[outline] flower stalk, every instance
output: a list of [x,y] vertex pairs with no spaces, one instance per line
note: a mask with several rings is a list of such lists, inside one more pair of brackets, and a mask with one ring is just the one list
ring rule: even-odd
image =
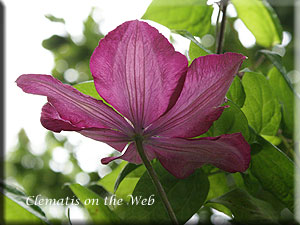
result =
[[[222,11],[222,18],[220,30],[217,35],[218,35],[217,44],[217,48],[216,52],[217,54],[221,54],[222,53],[223,43],[225,31],[226,17],[226,13],[228,2],[230,0],[222,0],[220,6],[220,11],[218,12]],[[218,24],[218,21],[217,22]]]
[[178,223],[176,216],[168,199],[166,193],[163,188],[156,173],[146,155],[144,151],[143,144],[142,145],[143,139],[144,138],[140,136],[136,136],[135,139],[135,141],[136,147],[141,158],[150,176],[152,181],[155,186],[162,201],[164,205],[173,224],[177,225]]

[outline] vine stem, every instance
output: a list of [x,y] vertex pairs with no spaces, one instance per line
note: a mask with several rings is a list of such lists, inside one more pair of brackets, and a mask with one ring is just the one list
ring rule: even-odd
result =
[[222,12],[223,13],[222,18],[221,24],[220,31],[218,35],[218,42],[217,49],[216,53],[219,54],[223,53],[222,52],[224,36],[225,31],[226,17],[226,13],[228,2],[230,0],[222,0],[220,6],[221,7],[220,9]]
[[179,224],[177,220],[176,216],[173,210],[165,192],[162,186],[156,173],[147,157],[144,151],[143,144],[142,145],[143,138],[139,136],[138,135],[135,139],[135,141],[136,147],[141,158],[147,170],[149,175],[150,175],[151,179],[155,186],[164,205],[173,224],[177,225]]

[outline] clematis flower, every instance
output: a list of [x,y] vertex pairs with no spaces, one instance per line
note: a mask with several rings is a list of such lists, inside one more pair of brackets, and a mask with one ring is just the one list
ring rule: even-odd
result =
[[138,164],[142,163],[134,141],[137,136],[142,138],[144,151],[150,161],[156,157],[168,171],[178,178],[184,178],[188,176],[196,169],[205,164],[211,164],[223,170],[230,172],[244,171],[248,168],[250,160],[250,147],[243,137],[241,133],[227,134],[216,137],[191,138],[205,133],[220,116],[225,107],[220,105],[224,102],[226,93],[245,56],[235,53],[227,53],[219,55],[210,55],[196,58],[189,67],[186,57],[175,50],[165,37],[147,23],[135,20],[123,23],[100,41],[90,60],[90,67],[96,89],[101,97],[113,107],[109,106],[101,101],[81,93],[71,86],[63,83],[49,75],[43,75],[29,74],[20,76],[16,81],[18,86],[28,93],[46,96],[48,101],[42,109],[41,122],[44,127],[54,132],[67,131],[75,131],[85,136],[108,144],[123,154],[117,157],[109,157],[102,159],[102,163],[106,164],[116,159],[122,159],[132,163]]

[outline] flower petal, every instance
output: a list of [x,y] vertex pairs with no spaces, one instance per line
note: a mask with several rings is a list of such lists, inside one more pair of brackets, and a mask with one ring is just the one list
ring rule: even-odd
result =
[[108,129],[98,128],[88,128],[77,132],[87,137],[94,139],[94,140],[103,142],[109,145],[120,152],[122,152],[126,146],[131,140],[130,137],[129,137],[118,131]]
[[240,133],[235,133],[233,134],[227,134],[216,137],[208,137],[196,139],[170,138],[152,138],[147,145],[147,149],[153,150],[164,167],[175,176],[179,178],[184,178],[190,175],[195,169],[200,167],[204,164],[211,164],[219,168],[228,172],[243,172],[249,167],[250,159],[250,147],[243,137]]
[[224,101],[225,95],[231,84],[233,79],[245,57],[243,55],[235,53],[226,53],[222,55],[208,55],[195,59],[188,70],[184,86],[176,104],[163,116],[154,122],[147,132],[148,133],[154,135],[158,135],[182,137],[194,137],[206,132],[215,120],[222,114],[224,107],[219,107]]
[[146,23],[135,20],[124,23],[108,34],[105,38],[100,41],[99,45],[95,50],[91,58],[90,65],[96,88],[100,95],[110,104],[131,121],[138,131],[146,127],[164,113],[168,108],[170,103],[177,99],[179,91],[182,85],[187,68],[187,60],[185,56],[175,51],[173,47],[164,36],[160,34],[157,30]]
[[74,126],[70,121],[65,120],[61,118],[59,114],[53,106],[49,102],[44,105],[42,109],[41,120],[42,125],[47,129],[55,132],[59,132],[63,130],[66,131],[76,131],[81,134],[92,139],[103,142],[109,145],[115,149],[121,152],[130,141],[130,137],[118,131],[108,129],[104,128],[84,128]]
[[[20,76],[16,81],[18,86],[25,92],[34,94],[47,96],[49,104],[44,105],[41,121],[43,125],[48,129],[58,132],[62,130],[78,130],[88,128],[107,128],[116,129],[128,133],[132,130],[130,126],[123,117],[122,117],[111,108],[104,104],[103,102],[81,93],[71,86],[62,83],[49,75],[43,75],[29,74]],[[55,126],[55,122],[58,122],[56,129]]]

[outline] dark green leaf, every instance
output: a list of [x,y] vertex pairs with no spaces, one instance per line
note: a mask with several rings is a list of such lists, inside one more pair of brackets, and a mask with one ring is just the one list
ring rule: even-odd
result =
[[291,136],[292,136],[294,128],[294,96],[292,92],[289,88],[287,84],[282,76],[276,68],[272,68],[269,72],[268,76],[270,84],[275,92],[277,96],[282,107],[282,112],[283,120],[285,127],[284,132],[285,132]]
[[284,78],[288,86],[297,97],[300,98],[300,96],[295,90],[288,76],[287,77],[287,72],[285,67],[284,66],[282,62],[282,57],[276,53],[268,50],[260,50],[260,52],[264,54],[272,63],[278,70]]
[[1,181],[0,183],[1,187],[1,194],[4,198],[5,212],[5,218],[7,222],[12,223],[24,223],[24,222],[40,224],[44,224],[48,223],[44,213],[40,207],[34,204],[34,201],[24,193],[17,188],[13,186],[6,184]]
[[[220,196],[226,193],[230,190],[228,185],[227,182],[226,174],[224,172],[220,172],[212,175],[208,175],[210,187],[207,199],[208,200],[219,197]],[[205,205],[216,209],[230,216],[232,215],[231,211],[226,207],[222,205],[214,203],[206,203]]]
[[261,224],[270,223],[275,224],[278,220],[278,215],[270,204],[264,201],[257,199],[253,197],[244,190],[240,189],[235,189],[218,198],[213,199],[208,202],[221,204],[229,208],[234,216],[234,221],[236,222],[250,224],[257,224],[257,223]]
[[94,223],[99,224],[99,223],[103,224],[119,222],[119,219],[116,214],[109,209],[107,205],[105,205],[104,199],[103,199],[98,195],[92,191],[87,188],[82,186],[79,184],[71,184],[70,187],[74,194],[78,197],[80,201],[88,211]]
[[239,17],[256,38],[256,42],[260,45],[266,47],[270,47],[276,44],[280,44],[282,40],[282,28],[280,24],[279,20],[276,14],[267,1],[263,0],[232,0],[232,2],[237,11]]
[[259,134],[267,135],[271,136],[276,134],[280,124],[281,118],[280,105],[275,94],[272,89],[266,77],[261,74],[252,72],[246,72],[243,77],[242,82],[246,96],[245,102],[242,110],[245,114],[248,120],[249,125]]
[[239,77],[236,76],[233,81],[226,95],[227,97],[228,98],[235,103],[238,107],[242,108],[242,107],[244,104],[245,98],[245,94],[244,89],[241,82]]
[[50,14],[44,16],[46,17],[46,18],[53,22],[56,22],[63,23],[64,25],[65,21],[63,18],[58,18]]
[[250,168],[251,172],[258,180],[261,184],[263,188],[271,193],[276,197],[288,208],[293,212],[294,200],[294,165],[292,161],[282,152],[277,148],[262,138],[258,136],[257,138],[258,144],[251,145],[251,151],[257,154],[251,154],[251,164]]
[[64,37],[56,35],[51,36],[50,38],[46,39],[42,42],[42,46],[47,49],[52,51],[56,51],[58,49],[62,46],[69,43],[70,39],[69,37]]
[[207,134],[209,136],[218,136],[224,134],[230,134],[234,133],[241,132],[245,139],[248,141],[250,136],[249,133],[248,123],[246,118],[244,114],[240,109],[240,108],[230,101],[227,102],[223,104],[228,106],[230,106],[229,107],[225,109],[219,119],[213,123],[212,127],[209,130]]
[[210,28],[211,24],[211,18],[213,7],[206,4],[206,0],[188,0],[184,1],[180,0],[153,0],[146,12],[141,19],[151,20],[161,24],[171,29],[188,30],[192,35],[200,37],[208,32]]
[[[192,175],[185,179],[178,179],[173,176],[162,167],[159,162],[155,162],[154,167],[164,188],[178,220],[182,224],[186,222],[192,215],[198,211],[204,202],[207,196],[209,188],[209,183],[206,175],[202,171],[201,169],[196,170]],[[141,197],[147,199],[151,196],[155,199],[152,205],[141,205],[141,202],[137,205],[133,204],[130,200],[129,204],[120,209],[117,209],[120,214],[127,222],[142,223],[170,223],[170,220],[158,194],[147,172],[146,171],[137,184],[135,189],[132,195],[135,197]]]

